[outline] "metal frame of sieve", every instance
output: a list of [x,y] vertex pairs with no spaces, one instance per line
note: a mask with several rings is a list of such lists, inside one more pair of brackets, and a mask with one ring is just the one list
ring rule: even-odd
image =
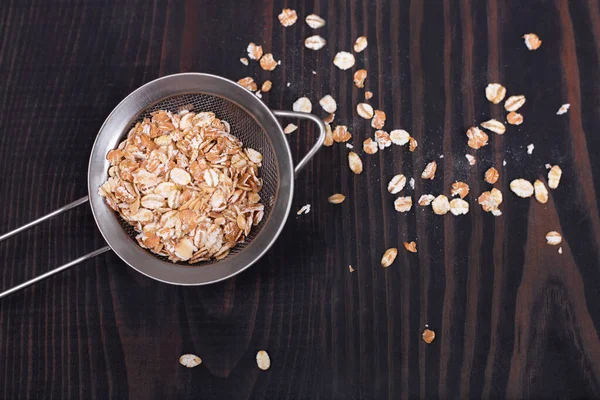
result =
[[[232,81],[218,76],[200,73],[182,73],[159,78],[142,86],[123,99],[109,115],[100,129],[91,151],[88,169],[88,195],[16,229],[0,236],[0,242],[40,223],[89,201],[96,224],[108,245],[0,293],[0,298],[4,297],[107,251],[112,250],[128,265],[144,275],[162,282],[178,285],[202,285],[221,281],[237,274],[254,264],[273,244],[283,228],[291,207],[294,185],[294,177],[316,153],[323,144],[326,132],[324,123],[315,115],[290,111],[272,111],[251,92]],[[153,111],[161,109],[177,112],[179,108],[193,106],[193,112],[214,111],[217,117],[231,123],[231,133],[240,138],[244,146],[254,148],[263,154],[263,164],[260,170],[263,186],[260,195],[265,207],[265,214],[262,222],[255,227],[245,242],[234,247],[229,256],[222,260],[191,265],[175,264],[140,247],[133,237],[132,229],[109,207],[97,192],[98,187],[107,179],[109,164],[105,157],[108,151],[115,148],[134,123],[149,115]],[[294,168],[289,146],[277,117],[287,117],[307,119],[317,124],[319,135],[316,143]]]

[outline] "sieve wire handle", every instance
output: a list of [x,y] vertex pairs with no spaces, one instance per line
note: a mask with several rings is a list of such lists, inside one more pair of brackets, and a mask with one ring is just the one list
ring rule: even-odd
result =
[[[77,264],[110,250],[110,246],[105,246],[60,266],[54,269],[20,284],[4,291],[0,293],[0,299],[45,279],[69,268]],[[90,197],[85,196],[54,211],[0,236],[0,242],[28,229],[78,206],[87,203]]]
[[277,110],[272,111],[276,116],[281,117],[289,117],[302,119],[306,119],[310,120],[316,124],[319,130],[319,136],[316,143],[301,160],[295,167],[294,171],[295,175],[297,175],[322,146],[324,142],[326,135],[326,129],[325,125],[322,120],[318,117],[312,114],[300,112]]

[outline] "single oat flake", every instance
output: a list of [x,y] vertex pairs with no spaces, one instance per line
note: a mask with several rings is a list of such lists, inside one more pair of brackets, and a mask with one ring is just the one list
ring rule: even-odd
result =
[[337,194],[332,195],[328,198],[328,202],[332,204],[340,204],[345,200],[346,196],[342,194],[339,193],[335,193]]
[[349,152],[348,156],[348,160],[349,166],[352,172],[356,174],[361,174],[363,170],[363,166],[362,161],[358,155],[354,152]]
[[299,112],[310,113],[312,110],[312,104],[308,98],[306,97],[302,97],[298,99],[293,103],[293,111]]
[[355,43],[353,48],[355,52],[359,53],[363,51],[367,47],[368,43],[367,39],[365,36],[361,36],[356,39]]
[[404,242],[403,244],[406,250],[413,253],[417,253],[417,243],[414,241],[410,241],[412,242]]
[[240,57],[240,62],[245,65],[247,65],[245,66],[249,65],[249,62],[247,58],[243,57],[241,59]]
[[256,45],[256,44],[252,42],[247,46],[247,50],[248,56],[251,60],[258,60],[262,57],[263,53],[263,51],[262,46]]
[[421,195],[418,201],[418,204],[421,206],[429,206],[431,203],[435,198],[436,197],[430,194],[424,194],[426,195]]
[[496,216],[500,215],[498,207],[503,202],[503,197],[501,191],[495,188],[494,187],[491,191],[487,191],[482,193],[478,198],[478,202],[482,207],[483,210],[487,212],[492,212]]
[[464,199],[468,194],[470,190],[470,189],[469,185],[464,182],[458,181],[457,181],[452,184],[451,191],[451,197],[458,196],[462,199]]
[[414,152],[416,149],[418,145],[418,144],[417,140],[412,137],[410,137],[409,142],[409,150],[410,152]]
[[556,114],[557,115],[562,115],[568,112],[569,108],[570,108],[570,104],[568,103],[561,105]]
[[506,118],[508,123],[512,125],[519,125],[523,123],[523,115],[519,113],[513,111],[513,112],[508,113]]
[[490,167],[485,173],[485,174],[484,178],[487,183],[491,184],[495,184],[499,178],[499,173],[494,167]]
[[385,251],[385,252],[381,260],[381,264],[383,268],[387,268],[388,267],[393,263],[397,256],[398,251],[397,248],[390,248]]
[[487,85],[485,92],[487,99],[494,104],[500,103],[504,98],[506,94],[506,88],[500,84],[496,83],[491,83]]
[[553,165],[548,173],[548,186],[552,189],[556,189],[559,185],[562,174],[562,170],[561,169],[558,165]]
[[308,214],[311,210],[311,205],[309,204],[307,204],[303,206],[297,211],[297,215]]
[[371,121],[371,126],[376,129],[381,129],[384,127],[386,119],[386,115],[383,111],[379,110],[375,110],[373,118]]
[[355,271],[355,269],[351,266],[353,265],[349,265],[349,272],[351,272],[351,273]]
[[433,161],[427,164],[421,175],[422,180],[423,179],[428,179],[433,180],[435,176],[436,168],[437,170],[437,162]]
[[382,130],[377,130],[374,135],[380,150],[382,150],[387,147],[391,146],[392,142],[388,133]]
[[335,66],[342,70],[346,70],[354,66],[355,62],[355,60],[354,56],[350,53],[342,51],[343,52],[338,52],[335,56],[333,62]]
[[282,11],[278,16],[278,18],[282,26],[287,27],[288,27],[294,24],[297,20],[297,14],[295,10],[289,9],[287,8],[282,10]]
[[378,146],[377,142],[372,140],[371,138],[367,138],[363,143],[363,151],[368,154],[372,155],[378,152]]
[[505,125],[501,122],[494,119],[489,120],[481,123],[480,125],[484,128],[489,130],[500,135],[504,134],[506,130],[506,129]]
[[435,214],[440,215],[445,215],[449,210],[450,212],[450,204],[447,197],[444,195],[439,195],[432,201],[431,205],[433,210]]
[[270,367],[271,363],[270,358],[267,352],[263,350],[259,350],[256,356],[256,358],[257,366],[262,370],[268,370]]
[[373,97],[373,93],[370,91],[366,91],[365,94],[365,99],[368,100],[372,98]]
[[513,96],[510,96],[506,101],[504,105],[505,110],[510,112],[514,112],[518,110],[525,104],[526,100],[525,96],[521,95],[517,95]]
[[541,180],[537,179],[534,183],[534,189],[535,197],[538,202],[542,204],[545,204],[548,200],[548,191],[544,184]]
[[562,247],[559,247],[558,252],[559,254],[563,254],[563,252]]
[[547,239],[547,244],[552,245],[557,245],[561,243],[562,241],[562,237],[559,232],[554,231],[550,231],[545,235],[546,241]]
[[326,136],[324,142],[324,146],[328,147],[332,146],[334,142],[333,137],[333,135],[331,127],[329,123],[327,123],[325,124],[326,130]]
[[356,110],[359,116],[365,119],[372,119],[374,115],[374,111],[372,106],[366,103],[360,103],[356,106]]
[[307,37],[305,40],[305,47],[312,50],[316,51],[321,49],[322,48],[326,45],[326,40],[320,36],[318,35],[312,35],[314,36]]
[[541,46],[542,42],[539,38],[535,33],[529,33],[522,36],[524,40],[525,44],[529,50],[536,50]]
[[[354,80],[354,83],[357,88],[364,88],[364,84],[365,80],[367,77],[367,70],[365,69],[360,69],[355,72],[353,80]],[[366,98],[366,94],[365,92],[365,96]]]
[[516,194],[520,197],[524,198],[531,197],[534,192],[534,188],[532,184],[528,181],[524,179],[516,179],[510,182],[510,189]]
[[270,71],[274,70],[277,66],[278,62],[274,60],[272,53],[268,53],[263,55],[260,59],[260,65],[263,70]]
[[423,341],[428,344],[430,344],[434,341],[435,337],[435,333],[434,331],[429,329],[425,329],[422,334]]
[[336,102],[331,95],[325,95],[319,102],[320,104],[323,109],[324,110],[329,113],[334,113],[337,109],[337,104]]
[[284,128],[284,132],[285,134],[289,134],[297,130],[298,127],[294,124],[290,123]]
[[328,124],[332,123],[335,118],[335,113],[332,113],[327,116],[328,117],[323,118],[323,122],[327,124]]
[[348,130],[347,126],[341,125],[337,125],[333,132],[333,139],[335,142],[342,143],[346,142],[352,138],[352,135]]
[[390,138],[393,144],[399,145],[402,146],[409,142],[410,140],[410,134],[405,130],[399,129],[395,129],[390,132]]
[[398,197],[394,202],[394,206],[397,212],[409,212],[412,207],[412,198],[409,196],[405,196],[403,197]]
[[326,22],[324,19],[319,16],[315,14],[309,14],[305,19],[306,24],[311,28],[314,29],[318,29],[324,26],[325,26]]
[[254,80],[250,77],[239,79],[237,83],[248,90],[252,91],[256,91],[257,89],[257,85]]
[[183,354],[179,359],[180,364],[188,368],[193,368],[201,364],[202,362],[201,358],[193,354]]
[[397,174],[392,178],[388,184],[388,189],[389,193],[393,194],[397,194],[398,193],[405,187],[406,183],[406,177],[402,174]]
[[477,127],[472,127],[467,130],[466,134],[468,138],[468,146],[474,149],[478,149],[487,145],[488,143],[488,135]]
[[263,84],[261,88],[262,92],[267,92],[271,90],[272,86],[272,82],[270,80],[266,80]]
[[469,165],[473,166],[474,165],[476,164],[476,160],[475,157],[469,154],[466,154],[465,157],[467,158]]
[[469,211],[469,204],[467,201],[460,199],[454,199],[450,201],[450,212],[455,216],[467,214]]

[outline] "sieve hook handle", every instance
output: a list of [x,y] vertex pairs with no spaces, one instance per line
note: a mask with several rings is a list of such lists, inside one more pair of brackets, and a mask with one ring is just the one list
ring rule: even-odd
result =
[[[4,291],[0,293],[0,299],[16,292],[24,288],[34,284],[63,271],[77,264],[110,250],[110,246],[105,246],[60,266],[54,269],[20,284]],[[54,211],[0,236],[0,242],[1,242],[17,234],[76,207],[89,201],[89,197],[85,196]]]
[[272,111],[276,116],[281,117],[289,117],[302,119],[306,119],[310,120],[316,124],[319,130],[319,136],[315,144],[295,167],[294,172],[296,176],[299,173],[322,146],[324,142],[326,135],[326,129],[325,125],[321,119],[313,114],[300,112],[277,110]]

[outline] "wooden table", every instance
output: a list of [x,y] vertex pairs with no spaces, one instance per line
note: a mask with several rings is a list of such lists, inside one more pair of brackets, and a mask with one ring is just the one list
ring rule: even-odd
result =
[[[92,143],[104,119],[123,97],[143,84],[163,75],[188,71],[212,72],[234,80],[250,75],[260,83],[271,78],[274,88],[262,98],[270,108],[290,109],[297,97],[308,95],[319,115],[318,99],[329,92],[338,102],[335,124],[347,124],[354,135],[351,142],[364,161],[364,172],[357,177],[347,168],[347,149],[342,143],[322,150],[297,179],[292,212],[277,243],[258,264],[231,280],[204,287],[176,287],[156,282],[129,268],[111,252],[0,301],[0,398],[117,398],[310,399],[600,397],[600,222],[597,192],[600,188],[600,5],[596,0],[518,1],[261,1],[59,1],[5,0],[0,4],[0,205],[0,232],[5,232],[86,194],[87,162]],[[0,286],[2,290],[104,245],[86,205],[0,244]],[[397,172],[416,179],[415,189],[405,188],[405,195],[448,194],[454,180],[467,181],[471,211],[465,216],[435,216],[429,208],[416,206],[408,213],[396,213],[386,183]],[[369,157],[360,145],[374,130],[353,111],[365,94],[351,83],[357,67],[368,69],[366,88],[375,94],[369,103],[387,113],[386,129],[406,128],[419,143],[416,152],[395,145]],[[490,118],[505,119],[504,109],[485,100],[485,86],[490,82],[502,82],[511,94],[525,94],[524,123],[500,136],[491,133],[489,145],[475,152],[466,146],[465,129]],[[508,187],[513,178],[546,179],[545,163],[561,165],[564,177],[546,205],[516,197]],[[501,172],[497,187],[505,194],[500,218],[484,212],[475,199],[491,186],[483,181],[483,172],[492,165]],[[283,62],[274,72],[262,71],[254,60],[248,67],[238,62],[252,40]],[[370,42],[352,70],[340,71],[331,63],[336,51],[350,50],[355,39],[364,33]],[[315,127],[303,123],[288,139],[296,161],[316,139]],[[276,18],[285,5],[298,10],[299,22],[284,29]],[[303,39],[317,32],[327,39],[327,46],[316,53],[303,47]],[[189,352],[202,356],[203,364],[193,370],[180,366],[177,357]],[[314,32],[302,20],[313,11],[327,19],[327,27]],[[520,35],[535,31],[544,41],[538,51],[528,51]],[[267,373],[256,368],[255,355],[259,349],[267,349],[273,364]],[[400,247],[396,262],[386,270],[380,266],[381,255],[388,247]],[[543,238],[551,229],[563,234],[562,255]],[[421,180],[420,171],[433,159],[439,166],[434,181]],[[330,205],[326,197],[337,192],[348,195],[344,204]],[[426,324],[437,334],[429,346],[420,337]],[[403,250],[402,241],[418,241],[417,255]],[[296,216],[295,211],[305,204],[313,205],[309,215]],[[555,115],[562,103],[572,104],[567,115]],[[467,165],[466,152],[476,155],[477,165]],[[532,142],[536,148],[530,156],[525,148]]]

